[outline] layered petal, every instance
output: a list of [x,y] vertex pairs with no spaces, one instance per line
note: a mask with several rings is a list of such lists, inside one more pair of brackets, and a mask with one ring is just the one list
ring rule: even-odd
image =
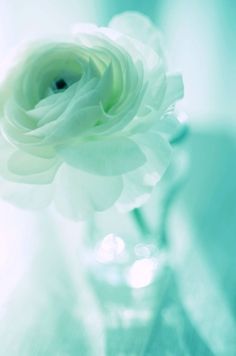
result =
[[53,189],[51,184],[35,185],[18,183],[10,181],[4,179],[0,179],[0,195],[3,199],[20,208],[28,210],[35,210],[42,209],[48,207],[52,200],[53,196]]
[[166,81],[167,79],[167,83],[164,97],[158,111],[163,115],[170,107],[174,105],[176,101],[181,99],[183,97],[184,93],[184,89],[183,80],[181,75],[177,73],[178,74],[172,74],[167,76]]
[[59,146],[57,149],[58,153],[65,161],[67,163],[74,167],[87,172],[103,176],[114,176],[123,174],[133,170],[141,166],[145,163],[146,159],[144,155],[137,144],[130,139],[123,137],[111,137],[107,139],[94,141],[87,141],[75,146]]
[[34,184],[38,185],[51,183],[53,180],[60,163],[58,159],[45,159],[37,157],[30,155],[23,151],[15,150],[15,148],[10,145],[2,138],[0,140],[0,172],[1,176],[10,181],[15,182],[26,184]]
[[147,166],[152,172],[157,174],[160,178],[163,175],[170,162],[172,151],[171,147],[167,140],[165,139],[159,134],[153,131],[150,131],[144,135],[140,134],[135,136],[134,139],[140,146],[142,150],[146,156]]
[[36,157],[27,153],[23,151],[16,151],[9,157],[8,162],[8,169],[13,173],[17,175],[23,176],[27,176],[36,174],[44,172],[56,172],[57,169],[60,163],[60,162],[57,158],[49,159],[44,158]]
[[90,216],[96,211],[102,211],[107,209],[112,206],[119,197],[123,188],[122,177],[102,177],[86,173],[67,165],[63,165],[58,173],[58,174],[54,183],[54,199],[57,209],[64,215],[75,220],[86,218]]
[[109,24],[109,27],[115,30],[131,37],[132,38],[137,40],[149,46],[155,50],[158,54],[162,54],[161,41],[161,34],[150,20],[149,18],[137,12],[126,11],[127,12],[114,16]]
[[122,194],[116,204],[118,209],[119,210],[124,212],[142,206],[147,201],[151,194],[153,189],[160,180],[169,164],[171,157],[171,147],[163,137],[154,132],[150,132],[145,135],[136,135],[135,139],[140,145],[146,157],[146,162],[143,166],[136,170],[127,174],[123,177],[124,187]]

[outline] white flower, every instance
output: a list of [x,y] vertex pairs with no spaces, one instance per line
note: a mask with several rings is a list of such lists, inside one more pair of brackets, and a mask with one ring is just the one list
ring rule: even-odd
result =
[[181,75],[168,75],[160,44],[159,33],[151,22],[144,16],[134,13],[126,13],[115,17],[107,28],[100,28],[93,25],[78,25],[72,37],[58,40],[37,41],[29,44],[18,50],[8,65],[8,69],[2,67],[3,78],[0,85],[1,141],[0,154],[1,196],[24,208],[38,208],[45,207],[53,200],[57,208],[66,216],[76,219],[84,218],[96,211],[102,211],[115,204],[132,208],[139,205],[144,201],[164,172],[170,160],[171,151],[166,134],[171,134],[176,128],[178,123],[172,112],[173,105],[183,94]]

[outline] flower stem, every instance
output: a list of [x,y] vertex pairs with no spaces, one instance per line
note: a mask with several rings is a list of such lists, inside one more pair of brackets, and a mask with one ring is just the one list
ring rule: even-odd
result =
[[189,132],[189,130],[190,130],[188,125],[186,124],[182,124],[180,131],[178,132],[176,136],[173,137],[170,141],[171,145],[177,145],[183,141],[184,141],[187,136],[188,136]]
[[140,232],[144,238],[149,238],[151,234],[151,231],[146,219],[141,209],[142,208],[135,208],[135,209],[131,211],[131,213],[136,224]]

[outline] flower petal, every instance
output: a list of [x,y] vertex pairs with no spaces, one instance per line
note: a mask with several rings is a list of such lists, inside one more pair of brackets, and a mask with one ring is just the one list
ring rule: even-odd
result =
[[117,200],[121,193],[122,189],[122,177],[104,177],[92,175],[78,170],[67,165],[63,165],[56,176],[54,189],[55,195],[54,201],[58,210],[64,215],[75,220],[86,218],[94,212],[98,211],[102,211],[109,208]]
[[123,174],[133,170],[141,166],[145,163],[146,159],[144,155],[136,143],[128,138],[120,137],[112,137],[105,140],[89,141],[73,147],[61,146],[57,148],[59,155],[69,164],[76,168],[95,174],[106,176],[113,176]]
[[[53,180],[59,164],[58,160],[46,160],[30,155],[22,151],[17,151],[12,147],[5,141],[2,138],[0,141],[0,173],[4,179],[14,182],[17,182],[27,184],[48,184]],[[39,166],[36,165],[39,164]]]
[[116,204],[119,211],[126,212],[132,209],[142,206],[149,198],[153,189],[161,178],[170,162],[171,150],[169,143],[164,138],[158,134],[153,132],[149,132],[144,135],[136,135],[137,142],[141,145],[143,151],[146,155],[147,161],[144,166],[123,176],[124,188],[121,195]]
[[160,177],[162,176],[168,166],[170,162],[172,151],[171,147],[167,140],[165,139],[159,134],[153,131],[151,131],[143,135],[136,135],[135,140],[141,147],[145,155],[146,155],[148,168],[152,173],[156,173]]
[[12,182],[1,179],[0,182],[0,196],[5,200],[11,203],[20,208],[25,209],[33,209],[33,210],[45,208],[50,204],[52,197],[53,192],[51,184],[35,185],[25,184]]
[[147,168],[145,164],[144,167],[138,169],[123,176],[123,180],[124,188],[120,197],[116,203],[116,207],[117,207],[119,211],[126,212],[139,207],[144,204],[149,197],[154,186],[145,179],[148,175]]
[[97,106],[92,106],[83,109],[83,108],[78,111],[74,110],[71,111],[71,114],[68,113],[63,115],[63,120],[57,120],[50,122],[39,128],[31,131],[31,137],[41,137],[43,145],[55,145],[59,143],[69,142],[72,138],[76,137],[78,138],[96,124],[103,114],[101,107]]
[[145,44],[148,45],[158,53],[162,52],[161,51],[161,37],[159,32],[152,22],[149,19],[149,18],[137,12],[128,11],[114,17],[109,24],[109,27],[113,29],[129,36],[140,41]]
[[28,175],[37,174],[52,169],[56,170],[58,166],[58,159],[46,159],[31,155],[25,152],[21,151],[15,151],[9,158],[8,163],[8,167],[11,172],[15,174],[25,176],[23,175]]
[[174,105],[176,101],[182,98],[184,94],[184,91],[183,80],[181,75],[177,73],[177,74],[168,75],[166,78],[166,82],[167,84],[164,98],[160,107],[159,112],[160,112],[164,114],[168,108],[172,105]]

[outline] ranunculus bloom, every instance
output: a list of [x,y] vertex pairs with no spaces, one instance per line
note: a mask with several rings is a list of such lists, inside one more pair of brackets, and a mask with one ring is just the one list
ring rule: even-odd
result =
[[47,206],[52,200],[62,214],[75,219],[84,218],[95,211],[103,211],[115,203],[121,207],[132,208],[139,205],[144,201],[164,172],[170,160],[171,151],[167,138],[177,126],[177,121],[173,114],[173,105],[177,99],[182,98],[183,90],[181,76],[168,74],[161,49],[158,31],[146,17],[133,13],[125,13],[114,18],[108,28],[100,28],[93,25],[79,25],[71,37],[58,40],[37,41],[21,47],[9,62],[7,69],[3,67],[0,72],[4,74],[0,87],[1,132],[0,154],[1,196],[25,208],[41,208]]

